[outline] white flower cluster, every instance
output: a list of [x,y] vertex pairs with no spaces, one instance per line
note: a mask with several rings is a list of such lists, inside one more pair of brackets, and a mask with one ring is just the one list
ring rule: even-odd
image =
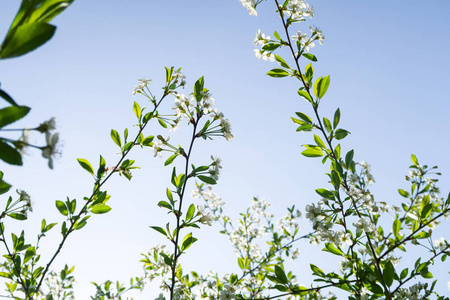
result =
[[197,198],[201,196],[207,203],[208,207],[212,210],[214,211],[221,210],[225,204],[225,203],[217,194],[213,192],[211,186],[207,186],[201,185],[197,185],[195,189],[192,192],[191,198]]
[[138,85],[136,85],[132,93],[133,96],[137,94],[138,93],[144,93],[144,88],[153,80],[142,78],[140,79],[138,79]]
[[156,140],[153,144],[153,156],[155,157],[159,155],[159,157],[162,157],[163,146],[167,144],[170,139],[170,137],[168,137],[166,138],[161,135],[158,135],[157,138],[157,142]]
[[197,214],[200,216],[199,221],[201,223],[210,226],[212,226],[213,218],[210,214],[211,213],[205,212],[205,211],[203,207],[199,206],[197,206]]
[[169,255],[169,253],[164,244],[153,245],[146,253],[142,255],[147,259],[141,260],[145,263],[144,266],[148,272],[147,271],[147,276],[149,279],[151,281],[158,276],[170,273],[170,266],[165,263],[164,258],[161,254],[162,253]]
[[250,15],[257,16],[256,5],[255,0],[240,0],[241,4],[248,10]]
[[219,300],[228,300],[235,299],[235,290],[234,288],[229,286],[230,285],[225,284],[223,287],[222,291],[220,293]]
[[46,146],[42,147],[41,148],[42,152],[42,156],[47,159],[48,159],[48,164],[49,168],[53,169],[53,157],[60,152],[57,149],[57,145],[59,138],[59,134],[57,133],[52,134],[51,131],[56,129],[56,120],[53,116],[51,119],[42,123],[41,125],[36,129],[42,133],[45,133],[46,141]]
[[47,299],[50,295],[54,298],[51,299],[65,299],[70,300],[75,298],[73,294],[72,287],[75,282],[74,276],[67,276],[65,280],[61,280],[60,275],[53,271],[52,271],[46,279],[46,283],[49,289],[49,294],[48,292]]
[[222,169],[221,162],[221,158],[216,157],[215,159],[212,155],[211,158],[213,161],[208,171],[210,175],[214,180],[218,180],[220,171],[221,167]]
[[288,4],[283,11],[285,15],[289,17],[294,20],[301,21],[305,20],[305,16],[306,17],[312,18],[314,15],[314,11],[305,0],[289,0]]
[[185,117],[189,119],[192,117],[192,110],[195,105],[196,101],[193,97],[190,97],[183,94],[176,94],[176,99],[175,97],[174,102],[175,106],[171,109],[175,110],[176,116],[178,118]]
[[424,295],[421,295],[421,291],[426,289],[423,283],[418,283],[408,288],[401,288],[396,291],[393,299],[400,300],[419,300],[426,299]]
[[30,195],[25,191],[23,190],[16,190],[16,191],[19,195],[19,203],[22,203],[22,208],[21,213],[25,215],[27,215],[27,212],[32,212],[33,210],[33,203],[32,203]]
[[446,240],[442,237],[440,239],[436,240],[433,241],[433,245],[435,249],[439,249],[441,251],[445,251],[448,247]]
[[362,217],[357,220],[357,222],[354,222],[353,225],[356,229],[356,233],[358,234],[363,231],[366,233],[371,233],[375,231],[376,230],[375,226],[372,221],[368,218]]
[[296,233],[299,229],[299,225],[297,221],[297,218],[301,217],[301,214],[299,210],[296,216],[290,213],[286,214],[282,219],[277,220],[276,224],[279,231],[286,232],[290,235],[294,234],[295,231]]
[[211,112],[211,117],[215,120],[219,120],[220,124],[221,132],[226,140],[229,141],[231,141],[234,137],[231,132],[231,125],[230,121],[226,118],[225,118],[223,113],[218,111],[217,109],[213,109]]
[[[271,39],[270,36],[267,36],[263,33],[259,29],[254,38],[253,44],[256,46],[263,46],[269,43]],[[254,49],[254,52],[256,56],[259,60],[262,59],[265,61],[269,61],[274,62],[275,60],[275,56],[271,52],[265,51],[261,49]]]

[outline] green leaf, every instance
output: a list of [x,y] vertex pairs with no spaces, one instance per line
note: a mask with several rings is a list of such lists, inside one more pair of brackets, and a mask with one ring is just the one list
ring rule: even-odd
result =
[[409,197],[409,193],[406,191],[402,189],[398,189],[399,194],[404,197],[407,198]]
[[1,128],[18,120],[22,118],[27,115],[30,110],[30,108],[25,106],[10,106],[0,110],[0,128]]
[[9,213],[8,216],[14,219],[19,220],[27,220],[27,216],[25,214],[15,213]]
[[308,132],[312,131],[314,127],[313,126],[309,124],[304,124],[306,125],[302,125],[297,128],[296,131],[301,132]]
[[407,276],[409,271],[408,268],[404,268],[406,269],[403,269],[400,275],[400,279],[402,280],[406,278]]
[[262,48],[262,50],[267,51],[272,51],[276,49],[282,45],[279,43],[267,43],[269,44],[265,44]]
[[321,188],[315,190],[317,194],[318,194],[322,197],[326,199],[333,200],[335,199],[334,193],[333,192],[328,190],[329,189]]
[[217,182],[212,178],[206,176],[200,175],[196,176],[202,181],[208,184],[215,185],[213,184],[217,184]]
[[350,132],[346,130],[342,129],[337,129],[335,132],[335,138],[338,140],[340,140],[346,137]]
[[77,160],[81,167],[87,171],[92,175],[94,176],[94,172],[93,168],[90,163],[87,160],[79,158]]
[[167,236],[167,235],[166,231],[162,228],[157,226],[151,226],[149,227],[159,232],[165,236]]
[[300,112],[296,112],[296,115],[301,119],[307,123],[312,124],[312,120],[307,115]]
[[163,207],[168,209],[171,210],[173,209],[171,205],[167,202],[165,201],[161,201],[157,204],[159,207]]
[[314,140],[319,147],[325,149],[327,148],[325,144],[320,138],[319,136],[315,135],[314,136]]
[[338,108],[335,112],[333,122],[333,128],[336,128],[339,123],[340,119],[340,109]]
[[94,214],[103,214],[109,212],[111,209],[112,208],[104,204],[97,204],[91,207],[91,212]]
[[194,215],[195,211],[195,205],[193,204],[191,204],[188,209],[187,213],[186,214],[186,221],[187,221],[191,220]]
[[56,203],[55,203],[57,208],[62,215],[67,216],[68,214],[68,210],[64,202],[57,200],[56,199]]
[[418,166],[419,164],[417,158],[414,154],[411,154],[411,158],[413,163],[414,163],[414,165]]
[[274,32],[274,36],[277,40],[281,40],[281,38],[277,31]]
[[97,178],[101,178],[105,172],[106,168],[105,170],[106,163],[103,157],[100,155],[99,167],[97,173]]
[[160,125],[164,128],[167,128],[167,125],[166,124],[162,119],[158,118],[158,121]]
[[134,102],[133,106],[133,110],[138,120],[142,119],[141,118],[141,114],[142,112],[140,107],[138,103],[136,102]]
[[275,265],[274,269],[276,277],[282,284],[287,284],[288,282],[288,280],[285,273],[283,269],[277,265]]
[[9,164],[16,165],[22,165],[22,157],[20,153],[15,149],[8,144],[4,142],[0,139],[0,159],[4,161]]
[[7,94],[4,90],[0,89],[0,97],[7,101],[9,103],[14,106],[18,106],[18,104],[12,99],[13,98],[8,95],[10,94]]
[[120,136],[116,130],[112,129],[111,132],[111,137],[114,142],[120,147],[121,147],[121,140]]
[[395,273],[395,269],[393,265],[390,261],[387,261],[385,264],[383,271],[383,278],[386,285],[390,287],[392,284],[394,279]]
[[192,238],[192,233],[188,233],[184,238],[182,242],[182,248],[181,246],[182,251],[183,251],[189,248],[197,239],[193,237]]
[[329,134],[332,130],[332,126],[330,120],[325,117],[323,117],[323,121],[325,126],[325,128]]
[[326,243],[324,248],[323,251],[328,252],[329,252],[336,255],[341,256],[343,255],[343,253],[341,249],[337,248],[332,244],[330,243]]
[[317,60],[316,56],[315,56],[312,54],[308,53],[305,53],[301,55],[303,56],[309,60],[316,62],[317,62]]
[[289,74],[286,70],[278,68],[274,68],[276,69],[273,69],[267,73],[268,76],[276,78],[280,78],[284,77],[289,76]]
[[392,228],[394,236],[397,237],[399,233],[401,226],[401,221],[399,219],[395,219],[395,221],[393,223]]
[[328,89],[330,82],[330,77],[329,75],[325,77],[320,79],[320,80],[317,84],[317,91],[316,96],[320,99],[324,96]]
[[9,58],[17,57],[25,54],[36,49],[51,39],[57,27],[46,23],[32,23],[23,25],[17,27],[13,34],[6,39],[2,46],[0,54],[0,58],[4,59]]
[[204,78],[203,76],[197,80],[194,86],[194,96],[197,101],[201,101],[203,97],[203,94],[202,94],[204,87]]
[[323,155],[323,153],[321,149],[317,147],[312,147],[304,150],[301,154],[307,157],[322,157]]
[[281,66],[285,68],[290,69],[290,66],[279,56],[275,54],[275,56],[274,54],[276,60]]
[[309,93],[303,90],[298,90],[297,93],[302,97],[308,101],[308,102],[313,103],[313,99],[311,97]]
[[346,155],[345,159],[345,163],[347,167],[347,169],[349,168],[353,160],[354,152],[354,150],[349,151]]
[[175,159],[178,155],[179,154],[175,154],[171,156],[165,161],[164,166],[170,165]]

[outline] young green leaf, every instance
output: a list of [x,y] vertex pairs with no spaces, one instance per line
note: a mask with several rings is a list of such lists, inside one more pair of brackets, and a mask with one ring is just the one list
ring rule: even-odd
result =
[[121,140],[120,136],[116,130],[112,129],[111,132],[111,137],[114,142],[120,147],[121,147]]
[[315,56],[312,54],[308,53],[305,53],[301,55],[303,56],[309,60],[316,62],[317,62],[317,60],[316,56]]
[[87,171],[92,175],[94,175],[94,171],[93,168],[89,162],[85,159],[78,158],[77,160],[81,167]]
[[289,74],[286,70],[278,68],[274,68],[276,69],[273,69],[267,73],[268,76],[276,78],[280,78],[284,77],[289,76]]
[[55,203],[57,208],[62,215],[67,216],[68,214],[68,210],[64,202],[57,200],[56,199],[56,203]]
[[91,207],[91,212],[94,214],[103,214],[109,212],[111,209],[112,208],[104,204],[98,204]]
[[308,102],[313,103],[313,100],[309,93],[303,90],[298,90],[297,93],[302,97],[308,101]]
[[336,128],[339,123],[340,119],[340,109],[338,108],[335,112],[333,122],[333,128]]

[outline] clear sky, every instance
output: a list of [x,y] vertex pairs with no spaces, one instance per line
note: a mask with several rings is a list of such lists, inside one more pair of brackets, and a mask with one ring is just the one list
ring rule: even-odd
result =
[[[46,162],[37,151],[29,150],[23,167],[1,166],[5,173],[5,180],[30,193],[35,204],[35,212],[26,224],[11,221],[11,228],[26,228],[30,239],[44,216],[49,222],[62,221],[54,205],[55,200],[88,196],[92,188],[90,175],[81,169],[76,161],[80,156],[97,165],[99,153],[112,165],[118,159],[117,148],[108,136],[112,127],[120,132],[126,127],[133,130],[134,118],[132,105],[135,100],[144,105],[144,99],[130,95],[139,77],[153,78],[151,85],[157,93],[164,81],[164,66],[182,67],[188,83],[186,91],[190,92],[197,78],[205,75],[205,85],[213,94],[217,106],[231,121],[235,138],[231,144],[222,139],[200,144],[194,157],[198,164],[208,162],[211,154],[221,156],[224,167],[216,191],[227,204],[226,209],[231,217],[246,209],[253,196],[260,196],[270,202],[276,216],[283,216],[286,207],[294,204],[303,210],[308,203],[320,200],[313,190],[327,185],[326,169],[318,159],[308,159],[300,156],[301,144],[312,143],[312,135],[296,133],[290,117],[297,111],[310,113],[310,106],[296,94],[298,83],[292,79],[273,79],[264,74],[277,64],[256,60],[251,42],[258,29],[270,35],[281,28],[272,0],[260,4],[258,17],[250,16],[237,0],[217,1],[184,0],[168,1],[87,1],[79,0],[52,22],[59,27],[54,38],[41,48],[25,56],[0,62],[0,79],[2,86],[18,103],[32,107],[31,113],[19,125],[31,127],[55,115],[63,144],[62,155],[55,163],[55,170],[48,170]],[[338,106],[341,110],[341,125],[352,133],[341,145],[346,150],[355,149],[356,161],[366,160],[371,164],[376,183],[372,189],[378,202],[399,203],[398,188],[408,188],[404,178],[410,164],[410,154],[415,153],[421,163],[440,166],[442,195],[449,193],[450,172],[449,149],[450,108],[448,92],[450,57],[449,1],[387,1],[309,1],[316,11],[316,17],[301,26],[316,25],[324,31],[325,42],[312,50],[319,60],[315,65],[315,74],[331,75],[331,85],[322,104],[322,114],[330,117]],[[140,254],[152,245],[163,241],[147,226],[165,224],[167,217],[156,204],[162,199],[170,180],[170,168],[163,168],[164,159],[153,157],[151,149],[130,154],[143,169],[135,171],[131,183],[119,176],[107,185],[112,211],[105,215],[93,216],[86,227],[72,236],[55,263],[55,270],[67,263],[76,266],[76,299],[86,299],[94,290],[91,281],[122,280],[141,275]],[[228,242],[218,232],[218,226],[198,232],[199,240],[184,259],[186,266],[206,273],[210,268],[226,273],[236,261]],[[4,0],[0,9],[0,32],[5,34],[19,6],[19,1]],[[53,230],[41,247],[43,261],[59,239],[58,229]],[[300,249],[305,261],[327,257],[318,255],[307,244]],[[450,275],[441,271],[438,289],[445,292]],[[146,299],[157,292],[149,290],[140,299]],[[182,141],[182,130],[171,138]],[[305,220],[303,227],[305,234],[310,226]],[[449,228],[449,222],[441,225],[443,230]],[[307,268],[307,264],[302,262],[298,268]],[[442,269],[450,269],[447,261]],[[308,278],[299,281],[308,284]]]

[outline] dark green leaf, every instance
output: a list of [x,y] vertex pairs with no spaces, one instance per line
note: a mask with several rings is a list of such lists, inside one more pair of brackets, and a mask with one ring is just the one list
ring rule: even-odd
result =
[[7,94],[4,90],[0,89],[0,97],[7,101],[9,103],[14,106],[18,106],[18,104],[12,99],[13,98],[8,95],[10,94]]
[[288,280],[285,273],[283,269],[277,265],[276,264],[274,268],[275,274],[276,276],[279,281],[283,284],[287,284],[288,282]]
[[166,236],[167,236],[167,235],[166,231],[162,228],[157,226],[151,226],[149,227],[157,231]]
[[168,209],[171,210],[173,209],[171,205],[167,202],[165,201],[160,201],[158,204],[159,207],[163,207]]
[[0,140],[0,159],[6,162],[7,163],[14,165],[22,165],[22,157],[20,153],[15,149],[8,144]]
[[314,54],[307,53],[306,53],[302,54],[302,55],[309,60],[316,62],[317,62],[317,60],[316,56],[312,55]]
[[340,140],[346,137],[350,132],[346,131],[348,130],[341,129],[337,129],[335,132],[335,138],[338,140]]
[[26,220],[27,218],[28,217],[24,214],[16,213],[9,213],[8,216],[14,219],[19,220]]
[[326,199],[333,200],[335,197],[333,192],[328,190],[329,189],[321,188],[320,189],[316,189],[316,193],[320,195],[322,197]]
[[206,176],[198,175],[197,177],[202,181],[204,182],[212,185],[213,185],[218,183],[212,178]]
[[30,110],[30,108],[25,106],[10,106],[0,110],[0,128],[1,128],[14,122],[22,118],[27,115]]
[[388,286],[391,286],[394,281],[395,269],[393,264],[389,261],[384,265],[383,274],[384,283]]

